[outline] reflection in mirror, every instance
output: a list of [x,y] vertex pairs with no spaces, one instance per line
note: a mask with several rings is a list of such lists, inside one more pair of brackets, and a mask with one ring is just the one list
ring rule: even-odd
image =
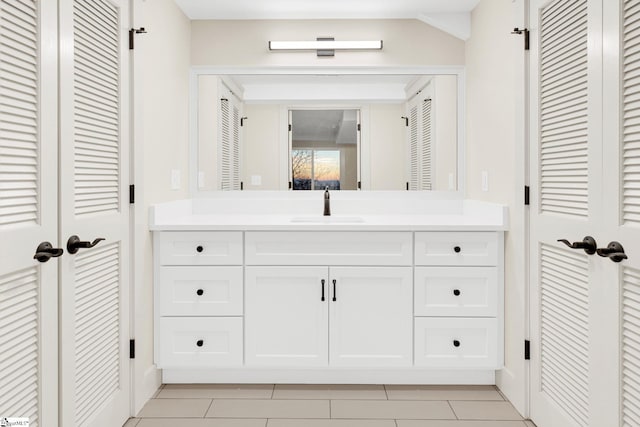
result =
[[291,161],[292,186],[293,190],[321,190],[327,187],[331,190],[357,190],[357,182],[358,132],[357,130],[359,111],[351,109],[347,110],[314,110],[294,110],[290,112],[292,128],[290,157]]
[[195,191],[235,190],[306,190],[330,188],[345,190],[457,190],[459,182],[461,111],[459,74],[425,75],[354,75],[217,75],[195,74],[194,101],[194,166],[197,170],[192,173]]

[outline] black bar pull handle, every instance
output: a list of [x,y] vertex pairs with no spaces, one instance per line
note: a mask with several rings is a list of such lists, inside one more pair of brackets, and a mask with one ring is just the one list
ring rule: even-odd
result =
[[333,296],[332,300],[335,301],[337,301],[336,294],[336,284],[337,280],[335,279],[332,280],[333,286]]
[[36,250],[36,252],[33,258],[37,260],[42,263],[47,262],[51,258],[60,257],[63,253],[63,249],[59,248],[54,248],[50,242],[46,241],[41,243],[40,243]]
[[93,242],[87,241],[81,241],[77,235],[72,235],[67,242],[67,249],[70,254],[74,254],[78,252],[79,249],[84,248],[91,248],[95,246],[100,242],[106,239],[102,238],[96,238]]
[[587,254],[592,255],[596,253],[597,248],[597,244],[594,238],[590,236],[585,236],[581,242],[575,242],[571,243],[565,239],[559,239],[556,241],[563,243],[568,247],[572,249],[583,249]]
[[321,289],[322,287],[321,294],[321,301],[325,302],[325,279],[321,279]]
[[619,242],[613,241],[608,244],[607,248],[598,248],[596,251],[599,256],[609,258],[612,262],[618,263],[625,259],[628,259],[627,254],[626,256],[623,246]]

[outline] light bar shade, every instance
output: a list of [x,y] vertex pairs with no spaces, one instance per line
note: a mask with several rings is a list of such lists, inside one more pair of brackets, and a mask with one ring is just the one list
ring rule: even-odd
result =
[[345,41],[323,40],[316,41],[269,41],[269,49],[272,50],[381,50],[383,45],[382,40],[368,41]]

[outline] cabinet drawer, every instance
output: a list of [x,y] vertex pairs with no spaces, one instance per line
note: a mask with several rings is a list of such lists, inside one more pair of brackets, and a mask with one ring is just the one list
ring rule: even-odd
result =
[[441,266],[453,265],[460,266],[492,266],[497,265],[498,255],[498,234],[494,232],[416,232],[415,239],[415,264]]
[[242,265],[242,232],[160,232],[155,235],[159,240],[158,245],[160,265]]
[[242,362],[243,349],[242,324],[242,318],[238,317],[202,318],[165,318],[159,319],[157,364],[159,368],[185,368],[231,366],[240,366]]
[[497,344],[497,320],[493,318],[415,318],[415,365],[422,367],[447,368],[475,368],[498,369]]
[[415,267],[414,315],[419,316],[492,317],[497,316],[497,304],[498,292],[496,267],[467,267],[463,268],[443,267]]
[[185,267],[160,267],[157,287],[160,316],[217,316],[242,315],[243,307],[243,271],[241,266],[231,267],[213,267],[205,266]]
[[408,232],[247,232],[245,238],[245,259],[247,265],[373,265],[387,266],[412,265],[412,234]]

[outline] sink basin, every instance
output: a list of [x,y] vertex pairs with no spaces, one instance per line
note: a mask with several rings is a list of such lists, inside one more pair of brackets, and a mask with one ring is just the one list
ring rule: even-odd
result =
[[320,223],[333,224],[344,224],[363,223],[364,221],[363,217],[351,216],[302,216],[300,217],[293,217],[289,222],[296,223],[315,223],[322,224]]

